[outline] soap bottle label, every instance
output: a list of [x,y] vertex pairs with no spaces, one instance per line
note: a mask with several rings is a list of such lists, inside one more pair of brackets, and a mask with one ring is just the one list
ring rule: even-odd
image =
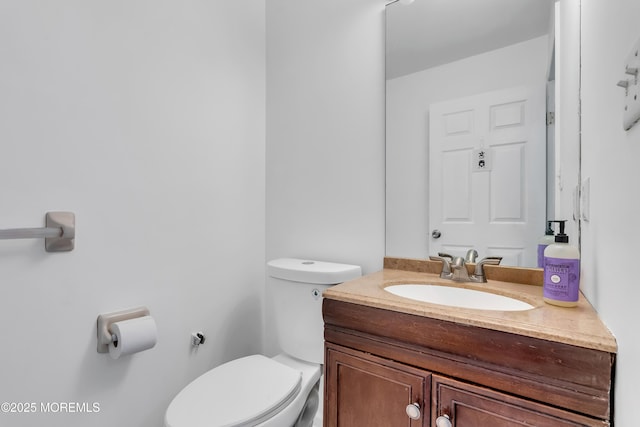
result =
[[545,262],[543,296],[547,298],[559,301],[570,302],[574,302],[578,301],[579,295],[580,259],[570,259],[546,257]]

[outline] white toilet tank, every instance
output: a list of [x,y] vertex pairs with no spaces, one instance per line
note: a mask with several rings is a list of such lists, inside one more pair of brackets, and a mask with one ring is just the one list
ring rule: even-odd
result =
[[284,352],[299,359],[313,363],[322,364],[324,357],[324,326],[322,316],[322,292],[329,287],[361,276],[361,270],[359,266],[327,262],[289,258],[282,258],[267,262],[268,286],[267,290],[274,314],[279,344]]

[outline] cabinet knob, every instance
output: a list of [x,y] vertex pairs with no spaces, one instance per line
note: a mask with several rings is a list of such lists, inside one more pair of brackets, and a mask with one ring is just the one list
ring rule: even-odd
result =
[[443,416],[439,416],[436,420],[436,427],[452,427],[452,424],[448,415],[441,415]]
[[406,413],[410,419],[415,420],[416,420],[420,419],[421,415],[420,406],[418,403],[413,403],[406,406]]

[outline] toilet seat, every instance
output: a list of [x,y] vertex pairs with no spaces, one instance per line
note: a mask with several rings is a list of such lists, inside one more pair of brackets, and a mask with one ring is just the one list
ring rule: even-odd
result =
[[288,405],[301,390],[302,372],[262,355],[253,355],[231,361],[215,368],[197,378],[180,392],[171,403],[165,415],[165,426],[172,427],[243,427],[253,426],[272,417]]

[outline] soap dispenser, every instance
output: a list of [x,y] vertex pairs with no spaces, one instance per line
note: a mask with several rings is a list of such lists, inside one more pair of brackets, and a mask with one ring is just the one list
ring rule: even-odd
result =
[[569,245],[569,237],[565,233],[565,226],[566,220],[561,221],[554,221],[559,223],[559,232],[554,239],[554,243],[548,246],[544,251],[544,273],[543,296],[545,302],[555,305],[565,307],[572,307],[576,306],[579,298],[580,274],[580,255],[579,251],[576,247]]
[[545,231],[545,235],[539,239],[538,243],[537,252],[537,268],[544,268],[544,251],[548,245],[553,244],[555,241],[554,231],[552,228],[552,223],[557,221],[547,221],[547,228]]

